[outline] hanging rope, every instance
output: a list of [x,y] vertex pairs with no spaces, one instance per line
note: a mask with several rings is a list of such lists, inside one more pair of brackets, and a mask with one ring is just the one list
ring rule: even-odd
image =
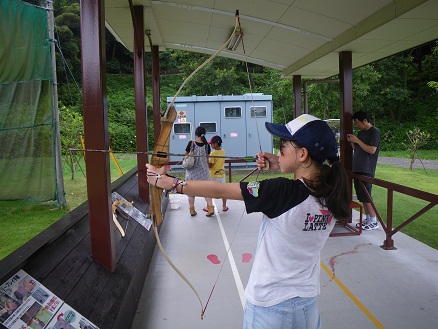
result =
[[[169,264],[176,272],[189,286],[195,294],[201,306],[201,320],[202,320],[206,309],[203,305],[202,301],[198,293],[194,287],[190,282],[183,274],[173,263],[167,255],[161,243],[158,232],[157,226],[154,223],[154,233],[156,237],[157,243],[161,252]],[[215,53],[202,64],[187,77],[182,84],[169,104],[166,113],[168,113],[170,109],[174,109],[173,105],[176,98],[180,92],[189,80],[201,69],[210,62],[227,46],[234,34],[237,29],[238,25],[238,18],[236,15],[236,21],[234,29],[230,37],[222,47],[218,49]],[[159,158],[159,152],[155,152]],[[168,155],[169,155],[168,152],[164,152]],[[208,300],[206,304],[208,304]]]
[[[230,243],[226,251],[225,257],[220,268],[217,276],[215,280],[211,291],[208,298],[204,309],[204,313],[211,298],[216,285],[222,272],[224,266],[229,257],[230,251],[236,237],[242,221],[245,212],[245,208],[242,212],[242,214],[232,238]],[[250,91],[251,99],[251,103],[255,113],[256,126],[259,144],[260,153],[262,152],[261,141],[258,127],[257,112],[254,105],[253,91],[251,81],[248,65],[248,61],[245,59],[246,74],[247,74]],[[259,176],[260,171],[257,167],[242,178],[239,182],[243,181],[250,176],[256,171],[259,173],[257,173],[256,182]],[[240,23],[239,13],[240,12],[236,11],[236,18],[238,26],[240,31],[242,31]],[[242,38],[242,46],[245,57],[246,55],[243,37]],[[270,167],[268,166],[265,168],[267,169]]]

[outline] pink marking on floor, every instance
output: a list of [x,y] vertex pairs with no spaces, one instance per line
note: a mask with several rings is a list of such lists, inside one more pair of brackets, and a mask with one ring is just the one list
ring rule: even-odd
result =
[[215,264],[219,264],[221,263],[219,259],[218,260],[218,256],[214,254],[211,254],[207,256],[207,259],[209,259],[211,263]]
[[242,262],[244,263],[248,263],[252,258],[252,254],[248,253],[244,253],[243,255],[242,253]]
[[354,254],[358,252],[359,247],[369,245],[371,245],[371,243],[367,243],[369,244],[362,244],[358,245],[351,250],[334,256],[330,258],[329,262],[333,275],[332,280],[335,276],[335,265],[337,261],[338,257],[349,254]]

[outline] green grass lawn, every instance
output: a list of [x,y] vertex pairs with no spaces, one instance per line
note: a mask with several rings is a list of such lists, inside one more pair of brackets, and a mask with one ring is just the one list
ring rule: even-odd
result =
[[[40,203],[15,201],[0,201],[0,224],[4,228],[0,232],[0,260],[62,217],[87,199],[86,188],[86,180],[77,164],[75,178],[71,180],[71,170],[64,165],[64,177],[67,205],[64,210],[60,208],[53,202],[44,202]],[[438,170],[413,169],[413,171],[390,165],[378,164],[376,178],[396,183],[432,193],[438,195]],[[438,207],[434,207],[401,231],[438,250]],[[426,205],[426,202],[407,196],[394,193],[394,226],[399,225],[417,211]],[[380,214],[386,221],[386,198],[387,190],[374,185],[373,190],[373,197]],[[116,158],[124,173],[136,166],[136,156],[116,154]],[[420,153],[421,159],[438,159],[438,151],[431,152],[429,151],[424,154]],[[111,180],[114,181],[120,177],[117,168],[111,160]],[[233,181],[238,181],[248,171],[236,170],[233,174]],[[390,152],[382,152],[381,156],[401,156],[404,152]],[[279,173],[269,174],[263,172],[259,178],[260,180],[274,176]],[[183,172],[173,174],[182,177]],[[81,167],[84,172],[85,166],[82,161]],[[397,235],[394,239],[396,244]]]

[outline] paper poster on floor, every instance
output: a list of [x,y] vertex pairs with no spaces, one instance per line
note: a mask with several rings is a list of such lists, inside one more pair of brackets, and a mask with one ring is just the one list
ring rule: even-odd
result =
[[61,306],[63,302],[62,300],[24,271],[20,270],[0,287],[1,304],[0,317],[2,324],[8,328],[15,329],[40,328],[44,328],[53,315]]
[[129,202],[116,192],[112,192],[112,202],[116,201],[117,200],[121,201],[118,207],[118,209],[120,209],[125,213],[135,220],[149,231],[151,227],[153,221],[149,218],[139,210],[130,202]]
[[[99,329],[94,325],[83,317],[66,304],[61,299],[23,270],[20,270],[8,280],[0,286],[0,321],[7,329],[59,329],[64,328],[91,329]],[[55,326],[56,323],[55,318],[58,317],[60,322],[71,320],[70,327],[66,326]],[[67,315],[65,318],[61,310],[66,310]],[[78,314],[75,316],[71,315]]]
[[84,317],[79,313],[69,306],[65,302],[52,319],[46,329],[99,329],[98,327]]

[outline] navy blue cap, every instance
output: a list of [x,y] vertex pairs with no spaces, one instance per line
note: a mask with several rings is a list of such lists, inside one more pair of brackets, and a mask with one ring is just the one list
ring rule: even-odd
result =
[[308,114],[304,114],[284,125],[265,122],[265,125],[268,131],[273,135],[281,138],[282,139],[291,140],[295,142],[299,145],[306,148],[311,156],[317,160],[323,162],[328,159],[331,161],[338,158],[337,143],[333,132],[326,122]]

